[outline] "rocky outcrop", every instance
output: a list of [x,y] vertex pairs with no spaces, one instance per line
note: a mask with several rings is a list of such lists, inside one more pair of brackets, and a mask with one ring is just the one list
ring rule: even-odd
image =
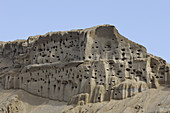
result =
[[22,111],[23,107],[22,109],[22,105],[20,101],[19,101],[17,96],[15,96],[9,99],[9,100],[4,103],[1,103],[0,106],[0,113],[19,113],[19,111]]
[[170,65],[166,63],[166,61],[160,58],[147,53],[146,48],[125,38],[121,35],[119,33],[115,27],[110,25],[103,25],[81,30],[76,30],[61,32],[51,32],[44,35],[38,35],[33,37],[29,37],[28,40],[19,40],[12,42],[4,42],[0,43],[0,57],[1,61],[0,72],[0,81],[5,89],[22,89],[32,94],[51,99],[67,102],[70,104],[83,105],[89,103],[93,103],[111,100],[112,99],[117,99],[115,100],[124,99],[133,96],[147,89],[153,88],[157,88],[161,85],[166,85],[170,84]]

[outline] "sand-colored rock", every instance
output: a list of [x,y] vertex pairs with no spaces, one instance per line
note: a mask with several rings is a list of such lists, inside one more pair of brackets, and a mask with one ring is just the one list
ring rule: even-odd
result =
[[170,110],[170,96],[169,91],[170,93],[170,88],[161,86],[157,89],[153,88],[149,90],[144,91],[132,97],[130,97],[125,99],[117,100],[111,99],[113,100],[108,101],[93,103],[89,103],[85,105],[76,105],[72,104],[70,105],[69,106],[67,102],[61,102],[52,100],[38,96],[35,96],[22,90],[12,90],[14,89],[6,90],[0,89],[0,98],[1,96],[0,103],[0,108],[6,108],[4,103],[9,103],[6,105],[9,105],[11,98],[15,99],[17,98],[19,105],[17,104],[11,104],[14,105],[12,106],[17,105],[18,111],[19,112],[11,112],[14,113],[97,113],[137,113],[135,112],[142,113],[168,113]]
[[[56,101],[66,102],[70,105],[84,106],[93,103],[101,103],[107,101],[113,101],[111,100],[120,101],[128,98],[132,98],[136,95],[139,95],[141,92],[155,88],[159,90],[160,87],[164,87],[170,85],[170,65],[163,59],[152,55],[148,53],[145,47],[131,41],[119,34],[119,33],[115,27],[111,25],[102,25],[86,29],[58,32],[51,32],[44,35],[31,36],[26,40],[18,40],[11,42],[0,42],[0,82],[3,88],[8,90],[13,89],[17,90],[21,89],[34,95]],[[137,105],[138,113],[142,107],[138,106]],[[126,107],[125,111],[122,112],[133,109]]]

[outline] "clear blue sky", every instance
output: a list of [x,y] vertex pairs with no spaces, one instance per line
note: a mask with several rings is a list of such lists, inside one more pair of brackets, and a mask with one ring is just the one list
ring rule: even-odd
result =
[[0,0],[0,41],[10,41],[18,39],[27,39],[29,35],[30,37],[38,34],[44,34],[51,31],[60,31],[67,30],[84,28],[91,27],[96,25],[109,24],[115,25],[121,34],[133,41],[143,45],[147,48],[148,52],[161,57],[168,61],[170,64],[170,4],[170,0]]

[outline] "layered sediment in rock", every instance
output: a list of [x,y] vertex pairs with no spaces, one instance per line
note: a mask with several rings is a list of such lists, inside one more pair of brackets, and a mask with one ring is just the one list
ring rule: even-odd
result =
[[127,39],[118,33],[115,27],[110,25],[103,25],[81,30],[76,30],[61,32],[51,32],[44,35],[39,35],[27,38],[29,40],[19,40],[12,42],[0,42],[0,81],[5,89],[22,89],[35,95],[48,98],[55,100],[64,101],[73,104],[81,105],[91,103],[106,101],[113,99],[124,99],[135,95],[147,89],[153,88],[157,88],[161,85],[165,85],[170,84],[170,65],[165,60],[147,53],[146,48]]

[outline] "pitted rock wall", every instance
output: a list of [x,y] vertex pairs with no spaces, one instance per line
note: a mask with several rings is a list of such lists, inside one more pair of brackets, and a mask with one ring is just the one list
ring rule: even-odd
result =
[[170,65],[166,63],[166,61],[160,58],[147,53],[146,48],[127,39],[118,33],[117,29],[113,26],[109,25],[104,25],[102,26],[98,26],[82,30],[76,30],[61,32],[48,33],[44,35],[38,35],[33,37],[29,37],[28,40],[17,41],[4,43],[5,42],[0,43],[0,58],[2,59],[1,64],[7,60],[12,62],[8,66],[2,65],[0,72],[0,81],[3,85],[5,89],[22,89],[35,95],[57,100],[69,102],[69,104],[76,104],[81,105],[86,104],[89,102],[100,102],[113,99],[124,99],[135,95],[138,93],[150,88],[157,88],[161,85],[170,84]]

